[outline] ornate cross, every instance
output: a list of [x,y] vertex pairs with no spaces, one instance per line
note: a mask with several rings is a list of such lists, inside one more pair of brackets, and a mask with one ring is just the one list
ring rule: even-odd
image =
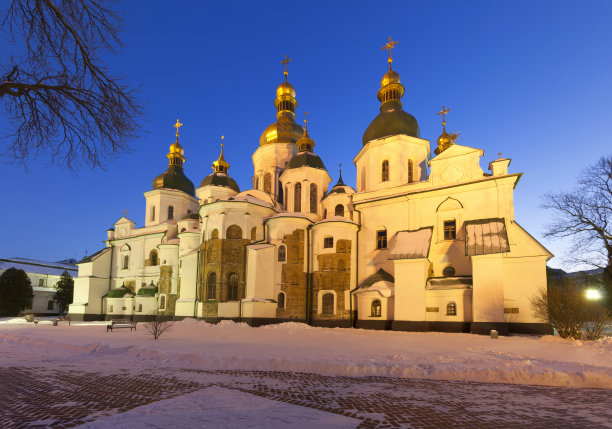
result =
[[180,122],[178,118],[175,125],[174,123],[173,127],[177,128],[176,129],[176,137],[179,137],[179,128],[184,125],[181,123]]
[[446,125],[445,116],[450,110],[451,109],[447,108],[443,105],[443,107],[441,111],[437,113],[437,115],[441,115],[443,118],[443,126],[445,126]]
[[124,210],[124,217],[128,218],[127,217],[127,210]]
[[223,153],[224,143],[224,137],[222,134],[221,139],[221,150]]
[[279,63],[284,64],[284,70],[285,82],[287,82],[288,71],[287,70],[287,64],[293,60],[289,58],[285,54],[285,58]]
[[385,46],[382,47],[382,50],[388,50],[389,52],[389,57],[388,61],[389,65],[389,70],[391,70],[392,58],[391,50],[400,42],[396,41],[392,41],[391,37],[389,37],[387,42]]

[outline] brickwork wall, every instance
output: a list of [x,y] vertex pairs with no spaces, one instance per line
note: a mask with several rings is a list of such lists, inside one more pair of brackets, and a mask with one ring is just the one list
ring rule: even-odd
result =
[[277,318],[288,319],[305,319],[306,304],[307,278],[305,272],[305,230],[301,229],[297,229],[284,237],[283,242],[287,249],[286,258],[286,263],[282,265],[282,282],[281,289],[285,294],[285,309],[277,309]]
[[211,239],[203,243],[201,247],[202,249],[200,275],[200,285],[198,297],[198,301],[208,301],[208,280],[209,274],[214,272],[216,276],[215,299],[220,302],[228,301],[229,297],[229,278],[230,274],[234,273],[238,275],[238,299],[244,298],[245,284],[246,245],[252,241],[248,239]]
[[[166,306],[164,312],[165,315],[174,316],[175,312],[176,303],[177,295],[171,293],[172,289],[172,278],[173,270],[172,266],[168,265],[160,265],[160,277],[158,287],[159,294],[166,294]],[[158,303],[159,306],[159,300]]]
[[[312,309],[311,316],[312,320],[329,320],[346,319],[350,320],[350,310],[346,310],[345,295],[345,291],[350,290],[351,258],[351,240],[337,240],[335,252],[317,255],[319,270],[313,273],[313,282],[311,295]],[[332,290],[336,292],[336,296],[335,305],[336,309],[335,314],[318,314],[318,296],[320,290]]]

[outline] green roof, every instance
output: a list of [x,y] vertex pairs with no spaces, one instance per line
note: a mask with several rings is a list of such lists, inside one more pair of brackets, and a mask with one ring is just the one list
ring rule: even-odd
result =
[[370,141],[381,138],[396,135],[406,135],[420,138],[420,133],[417,121],[413,116],[402,109],[402,103],[398,100],[391,100],[382,104],[380,112],[369,125],[363,135],[362,142],[364,146]]
[[327,171],[325,167],[319,156],[311,152],[299,152],[291,159],[287,167],[287,169],[299,168],[305,166],[323,170]]

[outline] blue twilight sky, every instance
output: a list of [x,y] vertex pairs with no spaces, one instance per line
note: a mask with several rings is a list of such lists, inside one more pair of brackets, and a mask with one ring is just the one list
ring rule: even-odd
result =
[[[275,120],[274,96],[276,87],[283,79],[281,60],[286,53],[294,60],[289,64],[289,80],[297,90],[299,121],[308,110],[310,134],[335,183],[341,161],[345,183],[355,186],[354,156],[360,151],[362,134],[380,107],[375,95],[387,66],[387,53],[381,50],[388,36],[400,42],[394,52],[394,69],[400,73],[406,92],[403,98],[404,108],[418,119],[422,137],[435,142],[442,129],[437,114],[443,104],[451,108],[447,129],[461,132],[460,144],[485,149],[482,168],[500,152],[512,159],[510,172],[525,172],[515,191],[515,219],[557,255],[550,265],[566,267],[562,258],[567,245],[542,239],[542,232],[550,214],[539,208],[542,193],[571,187],[577,174],[612,149],[609,127],[612,66],[612,1],[567,2],[557,1],[436,1],[337,2],[131,1],[118,3],[125,19],[124,50],[107,59],[113,72],[125,76],[128,84],[141,86],[140,99],[148,105],[144,137],[132,143],[134,151],[108,163],[107,170],[68,172],[60,166],[48,166],[45,159],[31,160],[28,170],[2,163],[0,173],[3,230],[0,246],[0,257],[18,256],[50,260],[78,258],[102,248],[106,230],[127,210],[129,217],[142,227],[145,213],[143,192],[151,189],[153,177],[166,170],[168,146],[174,141],[174,120],[182,120],[181,139],[187,159],[184,171],[196,186],[211,172],[211,162],[218,157],[220,136],[225,134],[226,158],[231,165],[230,172],[242,189],[249,189],[253,169],[251,157],[266,126]],[[7,129],[6,119],[0,116],[0,128]],[[3,53],[12,48],[0,41]],[[9,0],[1,0],[3,11]]]

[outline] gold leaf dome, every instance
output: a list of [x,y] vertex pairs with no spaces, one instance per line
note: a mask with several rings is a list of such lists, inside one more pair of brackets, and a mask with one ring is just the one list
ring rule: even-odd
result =
[[177,154],[182,155],[184,154],[184,150],[182,146],[179,144],[178,140],[171,145],[170,146],[169,150],[170,154]]
[[396,71],[391,70],[384,74],[384,75],[381,81],[381,88],[384,87],[389,84],[399,84],[401,83],[400,76]]
[[296,143],[302,136],[303,132],[303,128],[294,121],[293,117],[286,115],[281,115],[277,121],[271,124],[265,129],[260,138],[260,146],[276,143]]
[[282,82],[278,87],[276,92],[276,96],[279,98],[283,96],[284,95],[288,95],[294,98],[296,94],[295,89],[291,84],[287,82]]

